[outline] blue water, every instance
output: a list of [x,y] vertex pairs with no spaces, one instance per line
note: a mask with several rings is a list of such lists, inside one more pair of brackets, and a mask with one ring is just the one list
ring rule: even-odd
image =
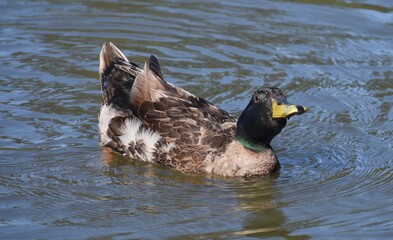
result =
[[[4,0],[0,5],[0,239],[240,239],[244,238],[291,239],[389,239],[393,234],[393,109],[393,2],[380,0],[270,1],[201,1],[197,2],[179,1],[50,1]],[[184,174],[173,170],[124,158],[104,151],[98,145],[98,114],[101,97],[98,76],[98,54],[104,41],[113,41],[131,60],[143,64],[151,53],[159,57],[166,80],[209,100],[235,115],[239,115],[249,100],[251,93],[261,86],[274,86],[282,88],[290,101],[307,106],[311,110],[306,114],[294,117],[272,144],[283,167],[278,175],[260,179],[246,180]]]

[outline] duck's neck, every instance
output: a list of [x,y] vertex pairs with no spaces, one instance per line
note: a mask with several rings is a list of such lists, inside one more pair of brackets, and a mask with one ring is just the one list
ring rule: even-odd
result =
[[[270,143],[276,134],[277,135],[280,130],[276,131],[276,129],[266,126],[262,124],[257,124],[253,122],[249,123],[249,119],[244,120],[240,118],[237,124],[236,134],[235,139],[246,148],[252,151],[259,153],[264,151],[267,149],[271,149]],[[250,119],[253,121],[255,119]]]
[[252,151],[259,153],[267,150],[268,149],[272,149],[270,145],[270,140],[269,143],[259,142],[261,143],[256,143],[247,138],[237,134],[236,136],[236,140],[246,148]]

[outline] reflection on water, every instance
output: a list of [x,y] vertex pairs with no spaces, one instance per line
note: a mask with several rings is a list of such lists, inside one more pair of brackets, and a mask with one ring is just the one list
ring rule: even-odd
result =
[[[0,233],[4,239],[48,238],[178,238],[240,238],[244,237],[298,239],[325,238],[340,239],[345,238],[362,239],[389,238],[393,233],[392,209],[393,104],[393,4],[388,1],[372,0],[348,1],[263,1],[205,1],[199,2],[163,1],[159,3],[152,1],[9,1],[0,2],[0,174]],[[273,143],[282,166],[279,175],[249,181],[183,174],[162,167],[134,161],[110,153],[98,146],[97,117],[101,95],[97,75],[99,50],[104,41],[114,41],[134,62],[143,63],[151,53],[159,58],[167,80],[210,100],[237,116],[247,103],[252,92],[260,86],[276,86],[284,89],[290,101],[301,103],[310,107],[310,112],[302,117],[294,117]]]

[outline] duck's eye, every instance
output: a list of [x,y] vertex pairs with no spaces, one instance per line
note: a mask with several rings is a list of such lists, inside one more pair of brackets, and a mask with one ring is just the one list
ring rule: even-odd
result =
[[281,98],[283,95],[282,91],[278,89],[274,89],[273,92],[273,93],[276,97]]

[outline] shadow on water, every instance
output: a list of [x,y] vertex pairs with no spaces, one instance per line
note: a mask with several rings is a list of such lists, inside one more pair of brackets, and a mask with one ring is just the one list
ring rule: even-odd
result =
[[375,4],[371,4],[354,1],[350,1],[330,0],[284,0],[287,2],[305,3],[308,4],[317,4],[321,5],[332,6],[340,8],[347,8],[360,9],[376,11],[384,13],[389,13],[392,11],[391,8],[382,6]]

